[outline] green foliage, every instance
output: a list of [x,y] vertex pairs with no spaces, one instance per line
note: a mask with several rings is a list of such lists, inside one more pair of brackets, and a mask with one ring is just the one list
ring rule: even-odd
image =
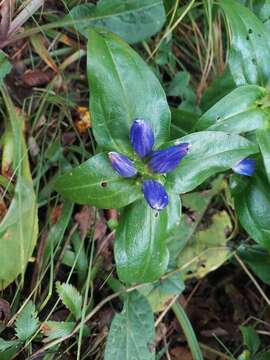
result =
[[62,302],[75,318],[77,320],[81,317],[82,305],[82,297],[76,288],[72,285],[67,283],[62,283],[61,285],[58,281],[56,284],[57,291]]
[[69,17],[74,20],[74,24],[77,30],[87,37],[89,27],[102,28],[115,33],[123,38],[130,43],[136,43],[145,40],[160,30],[165,21],[165,13],[162,1],[160,0],[137,0],[133,1],[113,0],[100,0],[96,6],[92,4],[84,4],[74,7],[70,12]]
[[140,294],[136,291],[133,291],[125,300],[123,309],[121,313],[116,315],[113,320],[107,342],[105,352],[104,360],[116,360],[120,359],[124,360],[128,360],[132,359],[137,360],[155,360],[154,341],[154,317],[150,306],[147,300]]
[[0,49],[0,83],[4,80],[5,76],[11,71],[12,66],[8,60],[6,54],[2,51]]
[[230,0],[221,0],[220,4],[227,17],[232,30],[232,41],[230,50],[229,63],[231,73],[237,86],[247,84],[266,85],[270,77],[270,72],[268,60],[270,56],[270,48],[269,35],[267,30],[263,24],[249,9],[242,5],[238,1]]
[[125,206],[141,197],[141,193],[140,186],[136,184],[136,180],[126,179],[118,175],[113,169],[108,159],[108,155],[104,153],[96,155],[77,167],[64,174],[56,180],[55,187],[63,196],[74,202],[85,204],[91,204],[101,208],[119,208]]
[[6,123],[6,131],[3,142],[2,163],[2,169],[9,168],[14,169],[17,179],[14,195],[8,210],[0,224],[0,245],[2,250],[0,256],[1,265],[0,274],[0,288],[3,289],[13,282],[19,274],[23,274],[36,243],[38,234],[38,223],[36,198],[30,173],[29,163],[23,131],[24,118],[17,113],[15,108],[5,89],[2,87],[2,94],[5,100],[8,116]]
[[17,319],[15,325],[16,335],[20,341],[24,341],[28,340],[31,336],[33,336],[36,331],[37,330],[39,321],[38,320],[36,311],[35,306],[32,301],[29,301],[22,310]]
[[174,192],[179,193],[183,193],[191,191],[204,182],[208,178],[220,172],[225,171],[233,167],[237,162],[251,154],[258,152],[257,145],[241,136],[223,132],[211,131],[202,131],[185,136],[178,140],[174,140],[172,144],[176,144],[180,142],[188,142],[192,146],[188,153],[181,162],[181,166],[177,167],[176,170],[168,174],[167,181]]
[[94,135],[96,140],[100,147],[110,151],[115,150],[123,153],[127,155],[132,153],[129,138],[129,132],[131,124],[135,118],[145,118],[151,125],[155,135],[155,147],[159,146],[168,140],[170,128],[170,112],[164,91],[156,78],[147,65],[136,52],[117,36],[107,33],[98,33],[93,30],[89,31],[88,51],[88,63],[87,67],[89,83],[91,88],[90,103],[90,109],[92,117]]

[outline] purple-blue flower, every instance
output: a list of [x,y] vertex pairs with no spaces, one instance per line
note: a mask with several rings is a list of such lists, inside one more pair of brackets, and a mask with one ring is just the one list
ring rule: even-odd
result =
[[233,166],[232,170],[236,173],[240,174],[241,175],[250,176],[255,172],[256,168],[256,162],[254,159],[250,158],[245,158],[240,161],[235,165]]
[[137,170],[134,166],[133,162],[127,157],[126,156],[116,152],[109,152],[108,156],[111,162],[112,166],[118,173],[120,175],[124,177],[133,177],[137,174]]
[[142,119],[135,119],[131,127],[130,132],[130,138],[131,144],[135,152],[142,158],[143,158],[150,154],[152,150],[154,143],[154,135],[153,131],[151,127],[147,122]]
[[165,189],[162,184],[155,180],[146,180],[143,182],[142,189],[143,193],[146,200],[150,207],[156,210],[161,210],[165,208],[168,204],[169,200],[168,195]]
[[180,161],[187,153],[189,148],[189,144],[187,143],[181,143],[183,144],[176,145],[163,150],[160,150],[154,151],[152,155],[151,154],[151,159],[149,163],[149,167],[151,168],[153,172],[158,173],[167,173],[174,170],[178,165]]
[[[190,144],[184,143],[169,147],[168,149],[153,151],[154,141],[154,133],[149,123],[142,119],[135,119],[130,130],[130,140],[133,149],[141,159],[147,158],[148,162],[148,169],[154,173],[165,174],[175,169],[181,160],[187,154]],[[142,191],[146,200],[150,207],[156,210],[162,210],[167,206],[169,201],[167,193],[165,189],[161,183],[152,179],[143,180]],[[109,152],[109,158],[114,169],[123,177],[134,177],[138,173],[132,161],[124,155],[114,152]],[[148,173],[146,177],[150,177]]]

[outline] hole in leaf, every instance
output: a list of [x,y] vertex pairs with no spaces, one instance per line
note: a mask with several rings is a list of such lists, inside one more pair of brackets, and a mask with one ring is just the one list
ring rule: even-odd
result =
[[104,188],[107,187],[108,183],[106,181],[103,181],[103,183],[102,181],[100,185],[102,185],[100,186]]
[[254,65],[258,64],[257,63],[256,59],[254,58],[251,59],[251,60]]
[[246,40],[250,40],[250,38],[248,34],[246,37]]
[[253,32],[252,28],[251,30],[250,28],[248,31],[249,34],[252,34]]
[[159,213],[157,211],[154,216],[157,218],[159,215]]

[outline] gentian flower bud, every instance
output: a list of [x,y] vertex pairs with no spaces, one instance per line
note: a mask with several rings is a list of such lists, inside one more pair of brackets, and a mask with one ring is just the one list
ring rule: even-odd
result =
[[240,161],[235,165],[233,166],[232,170],[236,173],[240,174],[241,175],[250,176],[255,172],[256,168],[256,162],[254,159],[250,158],[245,158]]
[[124,177],[134,177],[137,173],[137,171],[132,161],[127,157],[126,156],[116,152],[109,152],[108,156],[113,168],[118,172],[118,174]]
[[158,181],[152,180],[146,180],[143,182],[142,189],[143,193],[146,200],[150,207],[156,210],[161,210],[165,208],[168,204],[169,200],[168,195],[165,189],[162,184],[161,185]]
[[153,172],[158,173],[167,173],[175,169],[178,165],[180,161],[187,153],[189,148],[189,144],[187,143],[181,143],[183,144],[176,145],[163,150],[158,150],[153,152],[149,165]]
[[150,125],[145,120],[141,119],[136,119],[133,123],[130,130],[130,138],[131,144],[135,152],[142,158],[143,158],[150,154],[152,150],[154,143],[154,134],[152,129]]

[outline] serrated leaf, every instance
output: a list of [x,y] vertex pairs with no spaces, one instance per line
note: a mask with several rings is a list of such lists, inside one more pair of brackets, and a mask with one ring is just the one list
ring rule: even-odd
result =
[[16,336],[22,341],[25,341],[31,337],[35,333],[38,328],[38,321],[37,314],[34,303],[30,300],[25,306],[22,311],[19,315],[15,323]]
[[72,169],[58,178],[55,184],[56,190],[64,197],[79,204],[90,204],[102,208],[119,208],[127,205],[142,196],[140,185],[137,185],[135,179],[126,179],[118,175],[116,171],[113,169],[106,153],[101,153],[91,158],[77,167]]
[[92,117],[92,125],[95,138],[99,146],[110,151],[114,150],[127,155],[133,155],[129,137],[130,128],[135,118],[143,118],[151,124],[155,137],[155,147],[159,146],[169,139],[170,121],[170,111],[164,91],[156,77],[148,66],[136,52],[117,36],[106,32],[99,33],[90,29],[87,53],[87,68],[89,83],[91,89],[90,98],[90,109]]
[[232,30],[232,40],[229,57],[229,64],[232,75],[237,85],[251,84],[266,85],[270,77],[269,59],[270,55],[270,47],[269,34],[263,23],[246,7],[234,0],[223,0],[219,2],[227,17]]
[[58,281],[56,284],[57,291],[63,303],[72,314],[75,318],[77,321],[81,316],[82,301],[82,297],[81,295],[76,288],[72,285],[67,283],[62,283],[61,285]]
[[165,13],[163,3],[161,0],[135,0],[131,1],[123,0],[100,0],[96,6],[92,4],[84,4],[74,7],[70,12],[69,16],[76,21],[76,20],[80,19],[80,23],[77,22],[74,24],[77,30],[87,37],[88,34],[87,29],[90,27],[103,28],[115,33],[123,38],[130,43],[134,43],[142,41],[148,38],[159,31],[165,21]]
[[0,339],[0,352],[4,352],[4,351],[8,350],[13,347],[17,347],[19,345],[19,341],[17,340],[12,340],[8,341],[1,338]]
[[109,333],[106,346],[104,359],[107,360],[154,360],[155,356],[155,351],[152,349],[154,344],[154,317],[150,306],[148,302],[141,294],[136,291],[134,291],[126,297],[123,310],[120,314],[115,315]]
[[188,153],[181,161],[176,170],[168,174],[166,186],[168,185],[175,193],[184,193],[192,190],[201,184],[210,177],[220,172],[228,170],[234,166],[239,161],[251,154],[258,152],[258,148],[257,145],[241,136],[222,132],[212,131],[203,131],[188,135],[178,140],[175,140],[169,144],[176,144],[180,142],[188,142],[191,146],[191,147]]
[[46,321],[42,326],[42,333],[47,337],[45,341],[50,341],[56,339],[65,337],[71,334],[73,329],[74,329],[75,323],[76,322],[70,322],[66,321],[61,322],[55,321]]

